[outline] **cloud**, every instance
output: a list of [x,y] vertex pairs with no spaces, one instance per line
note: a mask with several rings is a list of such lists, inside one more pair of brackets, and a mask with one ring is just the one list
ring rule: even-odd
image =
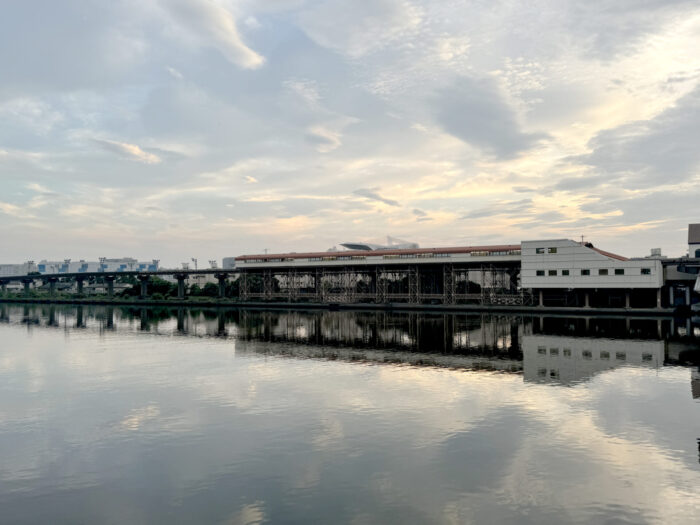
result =
[[356,59],[379,49],[417,27],[421,22],[421,11],[411,3],[405,0],[327,0],[308,9],[300,15],[301,26],[309,37],[319,45]]
[[428,214],[426,212],[420,209],[413,209],[412,212],[415,215],[419,217],[424,217]]
[[524,132],[519,124],[516,113],[504,98],[498,85],[493,79],[460,77],[447,87],[439,90],[434,98],[434,111],[437,122],[446,132],[501,159],[509,159],[534,147],[546,135],[542,134]]
[[390,206],[400,206],[399,202],[395,200],[385,198],[378,194],[375,190],[371,189],[362,188],[354,191],[353,190],[353,194],[364,198],[370,200],[380,202],[386,204]]
[[121,142],[103,139],[93,139],[93,141],[99,145],[105,150],[116,154],[124,158],[147,164],[157,164],[161,162],[160,157],[151,153],[144,151],[137,145]]
[[[682,98],[673,106],[652,119],[628,123],[613,129],[601,131],[588,143],[591,153],[575,157],[571,160],[589,166],[594,175],[589,180],[595,183],[604,180],[612,181],[621,180],[622,185],[627,188],[642,188],[660,184],[679,183],[700,173],[700,148],[697,141],[700,136],[700,86]],[[586,178],[582,179],[567,179],[559,184],[569,184],[579,188],[586,187]]]
[[533,202],[531,198],[514,201],[498,201],[489,206],[477,209],[462,216],[461,219],[470,219],[481,218],[504,214],[521,214],[532,210]]
[[264,57],[251,49],[244,43],[236,26],[235,20],[232,14],[222,6],[210,0],[167,0],[161,3],[173,15],[180,25],[198,38],[216,48],[232,63],[246,69],[253,69],[261,67],[265,61]]
[[342,135],[339,131],[336,131],[323,126],[318,125],[308,129],[306,136],[307,140],[316,147],[317,151],[321,153],[326,153],[332,151],[340,146],[342,143],[340,139]]

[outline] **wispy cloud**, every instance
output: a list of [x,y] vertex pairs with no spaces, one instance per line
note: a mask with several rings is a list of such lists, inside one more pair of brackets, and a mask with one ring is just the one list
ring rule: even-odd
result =
[[362,188],[354,191],[353,192],[354,195],[373,201],[381,202],[390,206],[400,206],[399,202],[395,200],[386,198],[382,196],[373,189]]
[[124,158],[148,164],[157,164],[161,162],[161,159],[157,155],[144,151],[138,145],[122,142],[104,139],[92,139],[105,150],[116,154]]

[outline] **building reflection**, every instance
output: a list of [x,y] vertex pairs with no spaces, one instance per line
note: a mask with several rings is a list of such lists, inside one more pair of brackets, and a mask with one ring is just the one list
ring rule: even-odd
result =
[[491,370],[522,374],[526,382],[569,385],[588,380],[601,373],[622,366],[657,368],[668,364],[693,366],[691,382],[692,397],[700,397],[700,374],[697,369],[700,359],[700,330],[686,320],[653,318],[534,316],[476,313],[442,313],[379,311],[278,310],[123,307],[31,305],[16,306],[1,304],[0,321],[22,323],[32,327],[63,327],[68,331],[74,329],[95,329],[105,336],[112,331],[141,331],[155,334],[221,338],[235,340],[236,351],[304,358],[331,359],[355,362],[400,364],[470,370]]

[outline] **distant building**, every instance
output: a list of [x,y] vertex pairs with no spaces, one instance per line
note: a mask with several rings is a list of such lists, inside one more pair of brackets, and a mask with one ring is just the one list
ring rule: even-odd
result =
[[43,260],[36,264],[36,271],[42,274],[69,273],[103,272],[144,271],[157,271],[159,268],[159,260],[153,260],[145,262],[132,258],[127,257],[123,258],[107,258],[96,261],[87,261],[83,260],[75,261],[68,259],[61,261],[51,261]]
[[126,271],[157,271],[159,267],[159,260],[139,261],[133,258],[126,258],[110,259],[106,258],[98,261],[87,261],[83,260],[75,261],[68,259],[61,261],[55,261],[43,260],[35,264],[33,261],[19,264],[0,264],[0,277],[24,275],[35,272],[42,274],[80,273],[93,272],[111,272],[116,273]]
[[689,257],[700,258],[700,223],[696,224],[689,224],[688,229],[688,237]]

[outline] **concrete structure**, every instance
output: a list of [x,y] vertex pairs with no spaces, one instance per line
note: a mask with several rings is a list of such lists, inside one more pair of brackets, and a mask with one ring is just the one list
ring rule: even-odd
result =
[[587,289],[610,288],[632,289],[641,288],[660,289],[664,283],[663,266],[659,260],[643,259],[630,259],[594,248],[591,244],[584,244],[571,240],[561,239],[545,241],[523,241],[522,246],[522,260],[521,283],[524,288],[538,289],[547,288]]
[[695,224],[689,224],[688,229],[688,246],[689,250],[688,255],[692,258],[700,258],[700,223]]

